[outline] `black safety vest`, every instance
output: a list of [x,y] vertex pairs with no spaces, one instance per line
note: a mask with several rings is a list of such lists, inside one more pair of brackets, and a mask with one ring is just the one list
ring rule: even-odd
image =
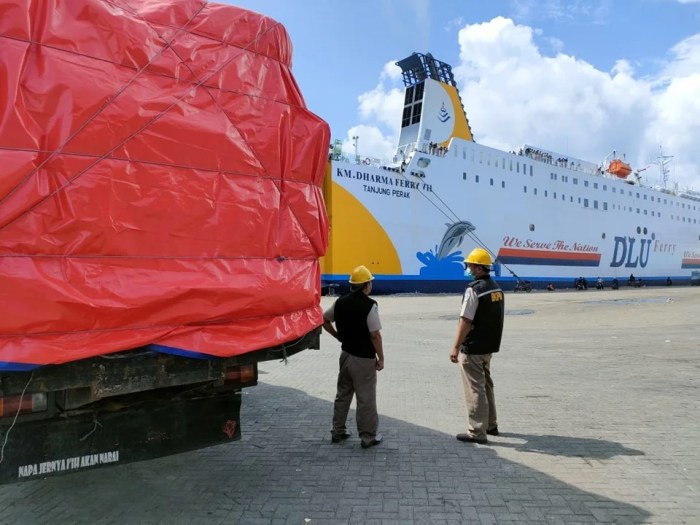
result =
[[375,358],[375,349],[370,337],[370,333],[367,324],[367,318],[372,308],[376,303],[360,289],[338,299],[335,304],[334,312],[336,327],[342,350],[357,357],[370,358]]
[[471,328],[467,335],[463,344],[463,349],[467,354],[480,355],[498,352],[501,344],[504,319],[504,294],[500,287],[494,280],[487,276],[471,283],[466,287],[473,289],[478,299],[478,305],[475,316],[471,324]]

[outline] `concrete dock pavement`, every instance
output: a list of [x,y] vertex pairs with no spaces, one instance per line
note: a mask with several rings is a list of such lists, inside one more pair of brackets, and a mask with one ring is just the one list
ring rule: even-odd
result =
[[[348,427],[356,435],[338,445],[330,442],[330,426],[340,343],[324,334],[320,351],[306,351],[289,359],[289,363],[271,362],[260,365],[260,385],[244,391],[241,442],[156,460],[0,487],[0,523],[111,523],[372,524],[631,523],[700,524],[700,345],[699,341],[700,287],[634,288],[619,290],[506,293],[506,324],[502,351],[492,360],[501,435],[489,438],[490,445],[464,444],[453,437],[466,429],[466,414],[458,368],[448,360],[461,297],[454,295],[378,297],[387,363],[378,381],[378,404],[383,444],[363,451],[356,434],[352,409]],[[335,298],[323,297],[325,307]]]

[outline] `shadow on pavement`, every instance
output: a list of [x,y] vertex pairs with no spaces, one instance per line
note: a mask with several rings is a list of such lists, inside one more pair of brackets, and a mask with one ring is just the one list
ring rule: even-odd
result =
[[[531,468],[498,456],[494,447],[459,443],[452,435],[380,415],[380,425],[385,441],[379,446],[363,450],[356,435],[339,444],[330,444],[331,402],[309,396],[303,391],[261,383],[243,396],[242,441],[161,459],[0,487],[0,509],[5,523],[158,523],[327,524],[356,523],[497,523],[517,521],[531,523],[645,523],[651,515],[644,509],[577,488]],[[507,433],[504,437],[523,439],[525,449],[564,456],[569,446],[591,457],[607,458],[614,455],[639,453],[613,443]],[[354,411],[350,412],[349,428],[354,429]]]
[[608,459],[618,456],[632,456],[645,455],[642,451],[625,447],[618,443],[605,440],[551,435],[535,435],[501,432],[499,438],[511,438],[522,440],[522,443],[510,443],[494,440],[492,445],[511,448],[521,451],[533,452],[557,456],[576,457],[595,459]]

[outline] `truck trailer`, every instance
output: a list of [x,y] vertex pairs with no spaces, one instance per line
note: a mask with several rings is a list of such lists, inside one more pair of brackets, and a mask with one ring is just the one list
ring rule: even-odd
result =
[[198,0],[44,0],[10,0],[2,3],[0,24],[0,276],[3,314],[0,318],[0,484],[152,458],[240,439],[241,389],[257,384],[257,363],[268,360],[283,360],[305,349],[318,348],[322,321],[319,260],[328,244],[328,220],[321,190],[328,154],[329,126],[308,110],[291,71],[291,44],[284,27],[270,18],[241,8]]

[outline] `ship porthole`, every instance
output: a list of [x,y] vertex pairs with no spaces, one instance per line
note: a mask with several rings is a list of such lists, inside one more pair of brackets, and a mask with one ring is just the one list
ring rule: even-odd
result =
[[639,227],[638,226],[636,230],[637,234],[641,234],[641,228]]
[[530,224],[529,226],[529,230],[532,231],[536,230],[535,229],[535,225],[534,224]]
[[606,234],[604,233],[602,233],[602,239],[605,239],[606,238]]
[[644,227],[643,230],[644,235],[646,235],[648,231],[646,227]]

